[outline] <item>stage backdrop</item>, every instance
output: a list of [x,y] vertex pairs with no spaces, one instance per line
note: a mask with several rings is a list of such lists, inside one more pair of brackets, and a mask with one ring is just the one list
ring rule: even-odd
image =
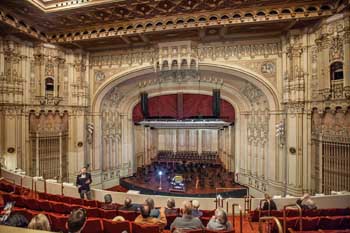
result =
[[157,129],[158,133],[158,150],[163,151],[161,150],[174,151],[197,151],[200,153],[203,151],[207,151],[218,152],[218,130],[206,129]]

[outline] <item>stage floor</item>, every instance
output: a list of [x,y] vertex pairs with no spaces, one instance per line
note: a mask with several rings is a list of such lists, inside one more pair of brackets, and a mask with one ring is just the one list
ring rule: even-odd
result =
[[213,187],[208,186],[210,185],[205,185],[205,187],[200,187],[196,188],[194,181],[190,183],[185,185],[186,189],[185,192],[171,192],[168,190],[172,187],[170,183],[164,175],[162,178],[162,190],[159,189],[159,177],[153,177],[147,182],[145,182],[141,179],[134,177],[123,178],[119,181],[121,186],[130,190],[137,190],[141,192],[141,194],[165,195],[172,196],[182,196],[205,197],[216,197],[219,193],[223,198],[232,197],[242,197],[247,194],[247,188],[241,185],[237,184],[230,183],[229,181],[225,181],[225,186],[224,188],[217,184]]

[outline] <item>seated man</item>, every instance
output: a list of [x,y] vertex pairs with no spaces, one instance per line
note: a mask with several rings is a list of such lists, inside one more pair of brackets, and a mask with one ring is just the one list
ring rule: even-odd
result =
[[266,193],[264,194],[266,202],[265,200],[262,210],[277,210],[277,207],[274,201],[272,200],[270,195]]
[[110,194],[106,194],[104,197],[105,202],[101,205],[101,208],[105,210],[113,210],[117,209],[116,204],[115,206],[112,202],[112,196]]
[[148,198],[145,200],[145,204],[149,206],[151,211],[150,214],[151,217],[159,217],[160,213],[158,209],[155,209],[155,207],[154,200],[152,198]]
[[296,204],[300,206],[303,210],[306,210],[317,209],[317,207],[314,201],[313,201],[308,193],[305,193],[303,197],[299,198],[296,202]]
[[203,214],[203,212],[199,210],[200,204],[198,200],[193,200],[192,203],[193,208],[192,211],[192,216],[197,217],[201,217]]
[[215,212],[215,216],[213,216],[210,220],[207,225],[207,229],[211,230],[215,230],[217,231],[221,230],[230,231],[233,229],[232,225],[228,220],[226,212],[222,209],[217,209]]
[[126,198],[124,202],[124,205],[119,208],[119,210],[132,211],[136,211],[138,210],[138,206],[133,204],[132,205],[132,200],[130,198]]
[[69,233],[80,233],[84,228],[86,223],[87,217],[86,212],[85,210],[80,208],[81,209],[76,209],[72,211],[68,218],[67,224],[68,230]]
[[181,210],[183,215],[181,216],[183,217],[177,217],[173,222],[170,227],[171,232],[172,231],[175,229],[191,230],[192,229],[204,229],[204,227],[200,219],[193,216],[192,213],[192,205],[190,201],[185,201]]
[[149,206],[147,205],[142,205],[140,209],[141,213],[135,220],[134,222],[141,225],[146,224],[153,224],[158,225],[161,231],[163,230],[167,223],[167,220],[165,214],[165,210],[166,209],[162,208],[160,210],[159,218],[153,217],[150,216],[151,212],[151,210]]

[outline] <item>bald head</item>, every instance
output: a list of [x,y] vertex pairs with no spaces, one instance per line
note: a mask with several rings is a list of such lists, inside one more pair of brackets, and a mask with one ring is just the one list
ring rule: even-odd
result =
[[192,203],[189,201],[184,201],[183,204],[182,210],[183,214],[190,215],[192,215]]

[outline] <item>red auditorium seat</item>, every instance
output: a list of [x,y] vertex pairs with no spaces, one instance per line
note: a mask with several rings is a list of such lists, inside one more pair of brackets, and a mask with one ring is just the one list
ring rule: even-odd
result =
[[101,218],[109,219],[113,219],[116,215],[117,217],[117,211],[115,210],[105,210],[100,208],[99,211],[100,213],[99,214]]
[[134,211],[130,211],[118,210],[117,215],[119,215],[123,217],[125,218],[123,219],[130,221],[134,221],[138,214]]
[[342,221],[341,225],[343,229],[350,229],[350,216],[344,216],[342,220]]
[[83,200],[79,198],[76,198],[70,197],[70,202],[71,204],[82,205],[83,204]]
[[82,208],[82,206],[73,204],[68,204],[67,206],[69,210],[69,213],[76,209]]
[[24,202],[22,197],[17,195],[12,195],[12,197],[13,201],[17,202],[15,204],[16,207],[24,207],[22,208],[26,207],[26,206],[25,202]]
[[215,215],[215,210],[201,210],[203,214],[202,217],[213,217],[211,216]]
[[96,207],[92,207],[84,206],[83,208],[85,209],[88,217],[90,217],[99,218],[100,216],[100,214],[99,216],[100,212],[98,208]]
[[205,231],[201,229],[196,229],[194,230],[186,230],[183,232],[188,233],[202,233]]
[[63,204],[65,203],[56,202],[52,201],[51,203],[52,209],[53,207],[54,212],[62,214],[69,214],[70,212],[70,210],[69,205]]
[[25,202],[26,208],[27,208],[31,210],[36,210],[40,211],[41,209],[39,204],[37,200],[36,199],[28,198],[23,198],[24,204]]
[[331,216],[329,217],[320,217],[320,219],[319,223],[318,228],[325,230],[338,229],[342,226],[341,225],[343,217],[339,216]]
[[204,216],[200,217],[200,219],[203,225],[206,226],[207,226],[208,222],[210,221],[211,217],[202,217]]
[[124,231],[128,232],[126,233],[131,233],[130,226],[130,222],[128,221],[117,222],[113,222],[112,220],[103,219],[103,225],[104,233],[121,233]]
[[159,227],[156,225],[140,225],[133,222],[130,224],[132,224],[131,229],[132,227],[132,233],[159,233]]
[[72,198],[68,196],[62,196],[61,202],[63,202],[67,204],[72,204],[71,201]]
[[286,209],[286,216],[289,217],[295,217],[299,216],[299,211],[295,209]]
[[13,200],[12,195],[4,192],[2,192],[1,195],[2,199],[3,197],[4,204],[8,202],[12,202]]
[[235,233],[235,231],[234,230],[230,231],[222,231],[224,230],[220,231],[217,231],[205,229],[204,232],[205,233]]
[[302,212],[302,216],[314,217],[319,216],[320,216],[321,212],[320,209],[315,209],[313,210],[303,210]]
[[165,228],[166,229],[170,229],[170,226],[175,219],[178,215],[176,214],[172,214],[170,215],[171,214],[167,215],[166,214],[167,224]]
[[317,228],[319,224],[319,217],[303,217],[302,222],[303,231],[308,231],[317,229]]
[[47,212],[54,212],[54,211],[51,205],[51,202],[47,200],[43,200],[39,199],[40,200],[37,200],[41,210]]
[[55,232],[61,232],[66,233],[67,231],[66,224],[68,217],[68,216],[57,214],[51,213],[47,213],[45,214],[49,217],[51,224],[51,230]]
[[94,200],[88,200],[84,199],[83,201],[83,205],[93,207],[98,207],[97,202]]
[[57,202],[62,202],[62,197],[64,196],[52,194],[47,194],[48,200],[54,201]]
[[43,199],[47,200],[48,199],[46,193],[38,192],[37,193],[37,194],[39,198],[39,199]]
[[86,224],[83,230],[82,229],[82,233],[96,233],[103,232],[103,230],[101,220],[100,218],[88,218],[86,222]]

